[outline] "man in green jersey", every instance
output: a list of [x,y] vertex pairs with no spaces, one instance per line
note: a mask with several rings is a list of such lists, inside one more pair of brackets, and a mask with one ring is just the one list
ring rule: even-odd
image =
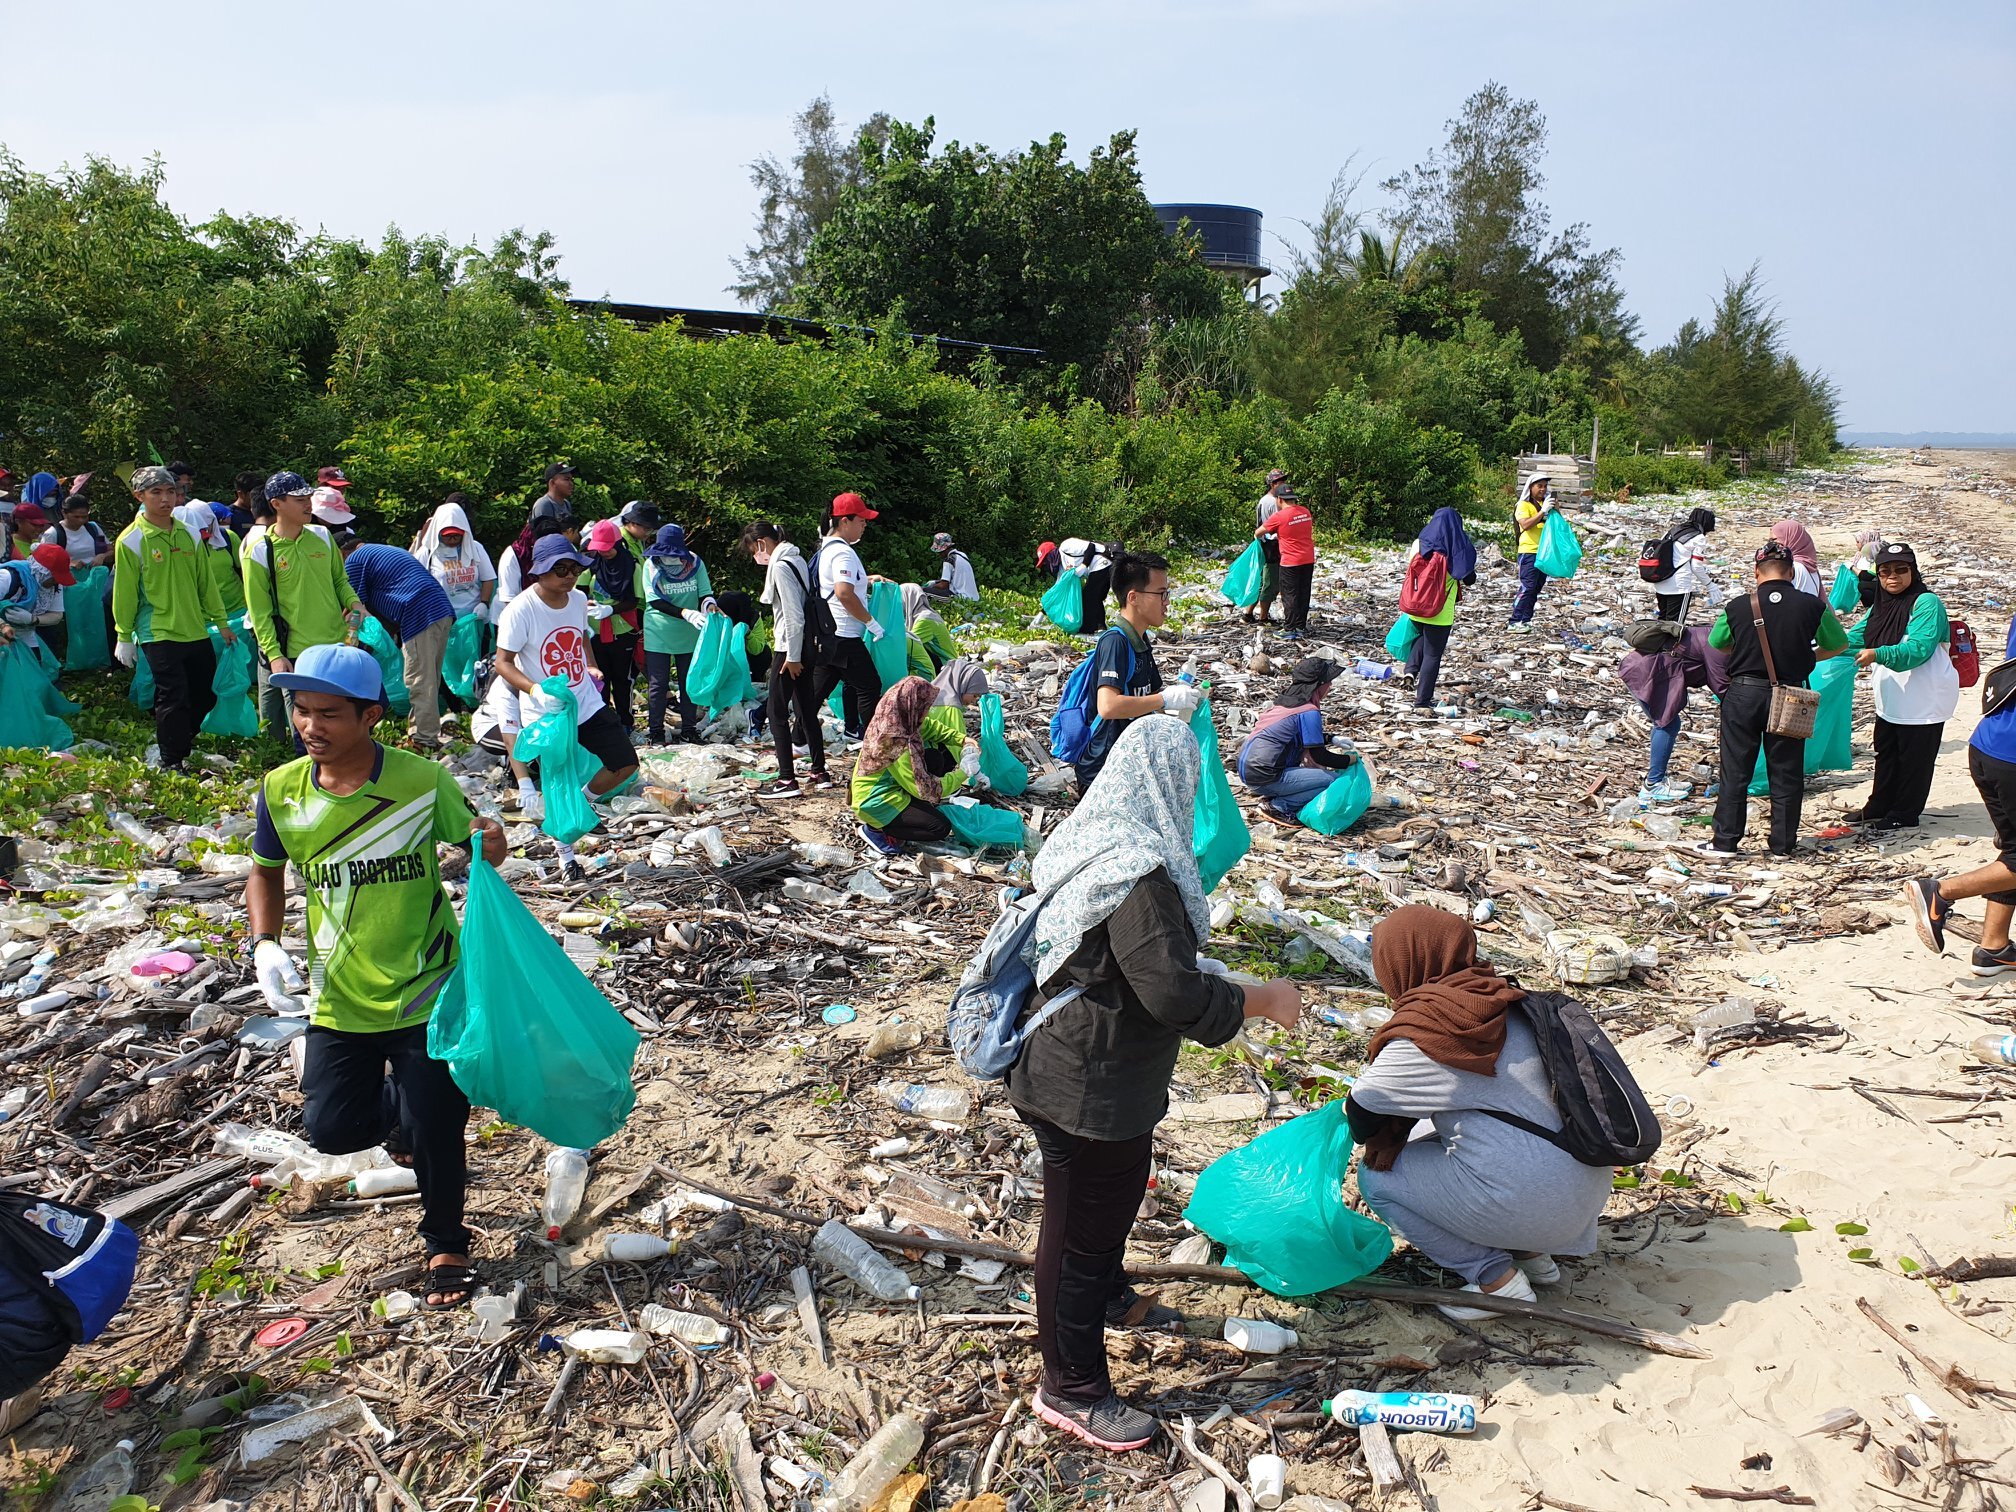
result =
[[294,727],[308,754],[266,774],[255,804],[254,870],[245,890],[258,984],[276,1013],[302,1014],[303,975],[278,941],[285,910],[285,864],[291,861],[306,885],[309,970],[317,988],[302,1077],[306,1137],[325,1154],[353,1153],[382,1144],[414,1167],[422,1200],[421,1236],[429,1254],[428,1306],[449,1307],[468,1299],[477,1281],[469,1266],[469,1232],[463,1223],[468,1102],[444,1065],[427,1054],[428,1018],[457,960],[457,920],[439,877],[437,844],[467,844],[480,827],[486,861],[498,865],[508,853],[501,825],[476,818],[446,768],[373,738],[387,702],[377,661],[362,648],[325,644],[309,648],[273,681],[291,695]]
[[365,611],[345,573],[341,555],[328,528],[312,521],[313,487],[296,472],[280,472],[268,479],[263,492],[276,513],[272,525],[248,538],[240,557],[248,624],[256,638],[265,670],[261,696],[262,707],[273,675],[291,671],[295,660],[313,645],[346,643],[363,624]]

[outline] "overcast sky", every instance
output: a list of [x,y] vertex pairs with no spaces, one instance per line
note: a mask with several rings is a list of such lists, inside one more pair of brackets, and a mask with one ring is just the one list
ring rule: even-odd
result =
[[1595,245],[1620,247],[1628,299],[1654,342],[1709,306],[1725,276],[1760,261],[1797,355],[1836,379],[1847,429],[2016,431],[2016,2],[1862,3],[1442,3],[1438,0],[1309,0],[957,3],[675,5],[354,3],[341,7],[0,2],[0,143],[39,171],[100,155],[131,166],[159,153],[171,204],[196,219],[223,207],[373,239],[389,225],[485,240],[513,225],[553,231],[577,295],[719,308],[754,216],[746,165],[763,152],[789,153],[791,117],[822,90],[849,124],[878,109],[999,150],[1064,131],[1074,155],[1134,127],[1150,197],[1257,205],[1271,233],[1295,236],[1339,166],[1355,153],[1372,186],[1435,147],[1465,96],[1492,77],[1539,103],[1551,126],[1545,197],[1558,223],[1586,220]]

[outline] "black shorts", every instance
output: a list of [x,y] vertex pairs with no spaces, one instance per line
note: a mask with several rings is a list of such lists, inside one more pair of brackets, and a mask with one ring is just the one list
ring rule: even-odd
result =
[[581,747],[596,756],[606,770],[613,771],[623,770],[638,765],[635,750],[628,733],[612,707],[605,703],[597,712],[578,726],[578,737]]
[[[1992,756],[1971,745],[1968,749],[1969,771],[1994,830],[1999,858],[2004,865],[2016,870],[2016,764]],[[2016,901],[2016,895],[1994,895],[1994,901]]]

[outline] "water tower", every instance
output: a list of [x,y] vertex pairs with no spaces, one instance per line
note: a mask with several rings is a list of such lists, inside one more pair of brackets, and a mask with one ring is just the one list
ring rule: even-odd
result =
[[1201,239],[1204,265],[1237,281],[1243,292],[1250,291],[1272,272],[1261,255],[1262,213],[1257,209],[1239,205],[1199,203],[1171,203],[1152,207],[1167,234],[1175,235],[1187,220],[1189,231]]

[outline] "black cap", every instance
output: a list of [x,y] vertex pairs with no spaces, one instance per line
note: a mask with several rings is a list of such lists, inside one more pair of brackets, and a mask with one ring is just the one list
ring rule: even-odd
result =
[[1894,542],[1883,543],[1876,555],[1875,564],[1879,567],[1887,565],[1906,565],[1915,569],[1918,565],[1914,550],[1909,544]]
[[576,475],[576,469],[573,464],[565,462],[554,462],[547,467],[544,474],[544,480],[550,483],[555,478],[563,475],[571,477]]

